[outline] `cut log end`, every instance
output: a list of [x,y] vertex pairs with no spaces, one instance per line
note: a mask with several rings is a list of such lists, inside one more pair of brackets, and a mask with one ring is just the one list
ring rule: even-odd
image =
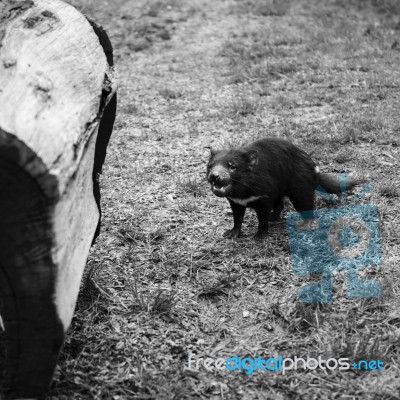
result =
[[[98,183],[92,179],[101,171],[116,112],[116,83],[112,62],[112,49],[104,30],[89,22],[72,7],[57,0],[12,0],[0,3],[0,80],[0,103],[2,107],[0,115],[0,356],[6,354],[4,374],[5,385],[18,397],[43,397],[49,385],[65,335],[71,321],[88,252],[98,225],[100,196]],[[2,324],[6,332],[1,334]]]

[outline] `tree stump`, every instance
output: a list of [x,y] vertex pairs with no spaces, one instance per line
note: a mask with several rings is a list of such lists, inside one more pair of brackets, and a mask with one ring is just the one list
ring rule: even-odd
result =
[[0,331],[4,324],[6,341],[5,386],[16,397],[42,398],[49,386],[64,337],[72,318],[82,276],[89,250],[99,226],[100,194],[98,180],[115,117],[116,105],[116,81],[113,68],[112,49],[105,31],[69,5],[57,0],[10,0],[0,3]]

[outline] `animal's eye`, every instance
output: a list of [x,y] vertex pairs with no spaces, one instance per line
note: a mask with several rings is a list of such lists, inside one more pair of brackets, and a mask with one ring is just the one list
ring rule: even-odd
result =
[[236,169],[236,165],[230,162],[229,164],[228,162],[228,165],[231,170],[235,170]]

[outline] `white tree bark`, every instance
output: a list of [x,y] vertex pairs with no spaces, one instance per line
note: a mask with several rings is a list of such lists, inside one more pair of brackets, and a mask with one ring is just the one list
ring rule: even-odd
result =
[[114,76],[99,38],[90,23],[74,8],[58,0],[11,0],[0,3],[0,309],[7,339],[6,384],[22,396],[42,396],[49,385],[64,335],[71,322],[83,271],[99,218],[99,213],[93,193],[93,169],[98,129],[106,104],[114,94],[116,86]]

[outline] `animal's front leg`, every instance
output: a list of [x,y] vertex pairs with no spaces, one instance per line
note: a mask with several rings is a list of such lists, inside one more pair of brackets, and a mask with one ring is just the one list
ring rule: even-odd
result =
[[233,213],[234,223],[234,225],[232,229],[226,231],[223,235],[224,237],[233,238],[237,238],[240,236],[242,224],[246,209],[246,207],[240,205],[233,202],[233,201],[229,200],[230,205]]

